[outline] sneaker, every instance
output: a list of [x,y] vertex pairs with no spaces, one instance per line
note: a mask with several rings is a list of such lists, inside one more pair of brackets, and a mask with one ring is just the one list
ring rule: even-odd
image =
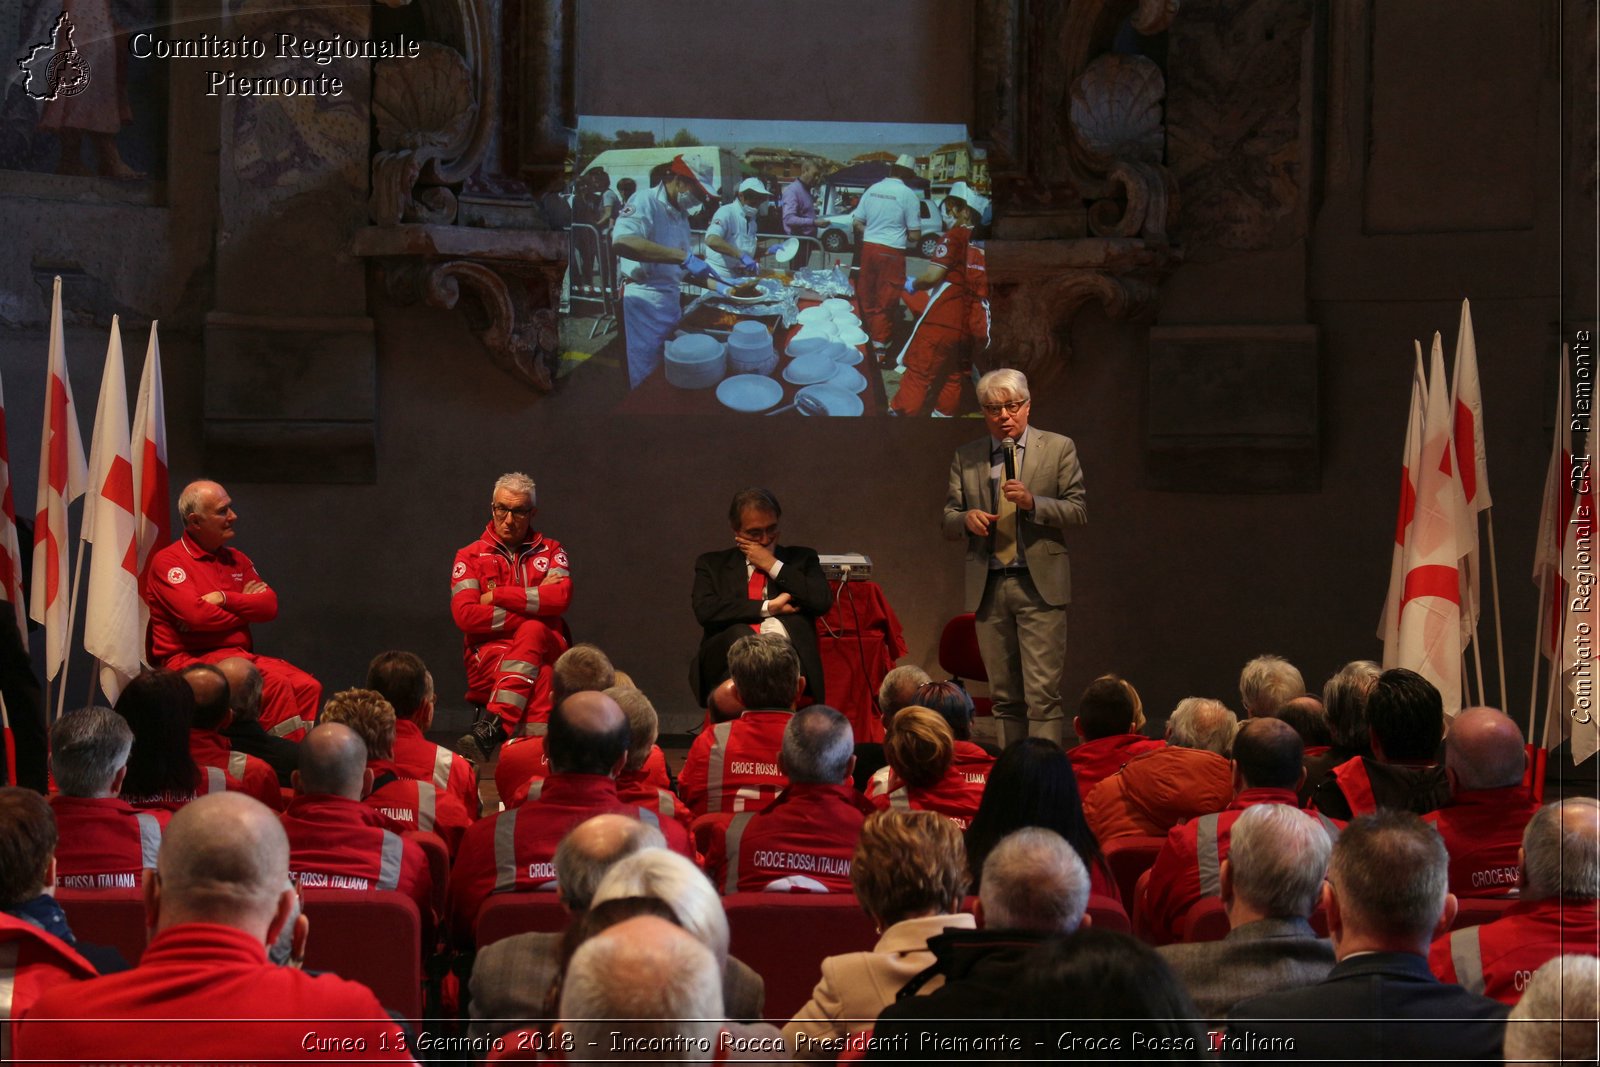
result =
[[505,738],[498,717],[484,713],[480,715],[469,732],[461,736],[456,743],[456,751],[474,763],[486,763],[492,760],[496,752]]

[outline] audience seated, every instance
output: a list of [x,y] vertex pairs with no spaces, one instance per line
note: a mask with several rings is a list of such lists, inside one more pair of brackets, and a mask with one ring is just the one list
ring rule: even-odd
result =
[[1237,1003],[1230,1014],[1224,1056],[1236,1048],[1291,1050],[1295,1060],[1451,1061],[1496,1059],[1500,1053],[1507,1007],[1454,985],[1441,984],[1428,969],[1426,953],[1431,938],[1449,927],[1457,906],[1447,887],[1448,857],[1441,837],[1412,813],[1388,810],[1355,819],[1334,844],[1324,899],[1337,963],[1324,981],[1297,989],[1266,994]]
[[1353,758],[1337,767],[1312,794],[1317,809],[1336,819],[1344,820],[1386,807],[1422,815],[1440,807],[1449,800],[1449,787],[1444,768],[1434,762],[1445,730],[1442,703],[1438,690],[1423,677],[1402,667],[1383,672],[1375,683],[1366,703],[1372,754]]
[[1568,954],[1554,958],[1539,967],[1528,980],[1522,998],[1508,1016],[1503,1056],[1508,1064],[1562,1065],[1567,1064],[1591,1067],[1597,1060],[1597,1039],[1600,1035],[1600,959],[1592,955]]
[[854,761],[852,724],[840,712],[824,705],[812,705],[792,715],[785,729],[778,765],[790,784],[761,812],[746,811],[733,816],[724,833],[714,833],[706,857],[706,872],[723,893],[765,891],[852,892],[851,863],[862,824],[873,808],[850,784]]
[[730,929],[720,898],[704,873],[683,856],[660,848],[643,849],[615,863],[606,873],[594,893],[593,907],[625,897],[652,897],[669,905],[679,925],[710,949],[722,972],[726,1018],[744,1021],[759,1020],[764,1012],[765,982],[759,973],[729,953]]
[[1307,776],[1300,790],[1301,807],[1309,804],[1314,792],[1337,767],[1356,757],[1371,755],[1370,732],[1366,715],[1367,700],[1382,671],[1378,664],[1370,660],[1355,660],[1346,664],[1324,683],[1322,696],[1331,739],[1329,750],[1320,754],[1307,753],[1305,760]]
[[1242,668],[1239,679],[1239,688],[1242,709],[1246,718],[1272,716],[1286,703],[1307,693],[1301,672],[1288,661],[1276,655],[1264,654],[1251,660]]
[[106,707],[91,707],[64,714],[50,730],[51,771],[59,792],[49,799],[60,841],[55,851],[57,880],[66,888],[138,888],[143,870],[154,867],[163,829],[171,817],[167,811],[138,811],[118,796],[125,776],[134,735],[124,719]]
[[1083,806],[1091,828],[1102,845],[1116,837],[1132,835],[1163,836],[1181,820],[1223,809],[1234,794],[1228,756],[1237,719],[1234,713],[1216,700],[1191,697],[1181,700],[1167,722],[1165,747],[1138,755],[1088,793]]
[[[352,689],[338,693],[325,704],[320,721],[348,726],[361,740],[366,750],[369,782],[362,802],[393,822],[382,824],[394,830],[419,830],[438,834],[453,857],[459,850],[460,841],[473,818],[454,792],[439,787],[434,781],[416,779],[406,775],[393,758],[397,736],[397,721],[392,705],[375,691]],[[459,759],[451,750],[442,750]]]
[[[156,877],[146,883],[147,910],[156,931],[136,968],[125,973],[57,987],[41,996],[16,1032],[16,1060],[155,1062],[299,1061],[308,1058],[308,1037],[322,1059],[405,1059],[403,1034],[367,988],[331,975],[317,975],[269,963],[266,949],[290,918],[296,894],[288,886],[288,842],[275,814],[244,794],[227,793],[202,797],[177,812],[162,842]],[[174,1026],[172,1019],[205,1019],[206,1025]]]
[[1276,711],[1272,716],[1289,724],[1301,738],[1307,756],[1324,754],[1332,745],[1332,736],[1328,723],[1326,711],[1320,699],[1314,696],[1307,695],[1290,700]]
[[1071,762],[1057,744],[1042,738],[1028,738],[1011,744],[996,761],[977,811],[964,837],[973,891],[981,892],[981,881],[989,853],[1004,838],[1021,828],[1036,827],[1054,831],[1070,845],[1089,871],[1091,892],[1121,901],[1121,895],[1097,841],[1086,821]]
[[[372,889],[400,891],[415,901],[426,927],[435,916],[433,880],[425,853],[417,843],[403,838],[397,826],[361,801],[372,779],[364,743],[350,727],[325,719],[300,742],[300,765],[294,776],[295,795],[281,817],[290,848],[289,869],[299,886],[361,891]],[[349,691],[330,697],[330,706],[346,698]]]
[[298,766],[296,742],[288,740],[283,734],[298,732],[303,737],[304,727],[298,716],[280,723],[270,733],[260,722],[264,683],[261,673],[249,659],[242,657],[230,657],[214,663],[228,681],[231,716],[224,732],[234,749],[262,759],[274,770],[281,787],[289,787],[291,774]]
[[1107,674],[1093,680],[1081,696],[1072,727],[1080,742],[1069,751],[1080,794],[1084,797],[1100,782],[1120,769],[1131,758],[1141,753],[1164,747],[1165,742],[1147,737],[1142,733],[1145,722],[1141,699],[1132,685],[1114,674]]
[[1527,973],[1570,948],[1600,945],[1600,806],[1593,797],[1572,797],[1541,807],[1525,827],[1518,859],[1522,874],[1523,897],[1492,923],[1461,928],[1435,941],[1428,956],[1431,968],[1441,981],[1453,982],[1508,1004],[1517,1003]]
[[738,701],[746,710],[736,719],[718,724],[698,735],[687,756],[679,781],[679,794],[697,815],[761,809],[787,785],[777,760],[785,729],[803,686],[799,655],[786,636],[770,633],[751,633],[736,640],[728,652],[728,667]]
[[[978,784],[979,792],[1000,749],[973,742],[971,728],[975,709],[971,697],[961,685],[951,680],[925,683],[917,688],[910,705],[934,711],[946,721],[954,738],[953,765],[967,782]],[[890,770],[885,756],[886,764],[872,776],[864,793],[870,798],[876,798],[889,790]],[[892,718],[886,732],[892,730]]]
[[675,820],[660,818],[655,812],[622,802],[618,797],[614,778],[626,761],[629,732],[627,719],[614,700],[600,692],[585,691],[572,694],[556,705],[549,718],[546,740],[551,770],[538,792],[522,805],[479,820],[468,829],[452,870],[450,892],[453,927],[458,937],[470,938],[481,903],[493,892],[553,890],[556,873],[552,864],[556,847],[570,829],[594,815],[617,812],[657,825],[671,849],[693,856],[688,835]]
[[193,691],[177,671],[155,670],[137,676],[121,691],[114,710],[128,722],[134,738],[121,791],[122,799],[135,808],[173,811],[199,796],[240,787],[237,778],[231,781],[221,768],[199,766],[190,749],[190,730],[195,711]]
[[935,961],[903,985],[894,1001],[879,1013],[867,1059],[909,1058],[887,1051],[904,1042],[908,1050],[921,1046],[921,1033],[973,1037],[998,1031],[965,1019],[1003,1019],[1009,1014],[1018,984],[1024,978],[1021,962],[1033,947],[1049,938],[1067,935],[1089,922],[1085,911],[1090,892],[1089,872],[1079,857],[1057,833],[1030,826],[1009,834],[988,854],[980,896],[981,930],[947,930],[927,940]]
[[[558,972],[558,949],[562,934],[534,931],[506,938],[478,948],[470,979],[472,1031],[478,1037],[502,1033],[521,1022],[551,1022],[547,1014],[548,995]],[[592,817],[572,829],[556,847],[554,864],[560,902],[575,918],[589,910],[595,891],[612,864],[642,849],[665,846],[658,829],[625,815],[608,814]]]
[[1234,798],[1223,811],[1207,814],[1173,828],[1151,868],[1143,900],[1134,904],[1143,921],[1135,927],[1151,944],[1164,945],[1181,939],[1183,922],[1191,907],[1204,897],[1220,895],[1220,863],[1228,856],[1231,827],[1246,809],[1259,804],[1297,805],[1296,790],[1303,774],[1301,739],[1287,723],[1275,718],[1252,718],[1241,724],[1234,738],[1231,764]]
[[469,760],[450,749],[428,741],[425,735],[433,723],[436,701],[433,677],[420,657],[406,651],[388,651],[379,654],[369,663],[365,688],[380,694],[393,710],[395,722],[392,760],[395,772],[403,778],[430,782],[439,793],[453,797],[470,819],[475,819],[482,813],[476,773]]
[[623,711],[628,720],[630,735],[627,761],[616,779],[619,798],[626,803],[636,804],[682,823],[688,828],[694,817],[681,799],[671,792],[665,756],[657,744],[659,721],[654,706],[645,694],[633,686],[620,684],[604,690]]
[[[30,998],[57,981],[125,970],[128,964],[117,949],[80,943],[71,929],[62,907],[55,901],[58,831],[49,803],[37,793],[22,787],[0,787],[0,945],[15,944],[18,954],[16,962],[27,966],[28,976],[25,984]],[[41,932],[39,938],[16,932],[17,923]],[[0,976],[4,976],[8,954],[0,947]],[[10,1018],[20,1017],[20,1006],[13,1000]],[[4,998],[0,996],[0,1028],[4,1027]]]
[[1452,721],[1445,742],[1445,771],[1451,795],[1450,804],[1423,817],[1438,829],[1450,854],[1450,890],[1458,897],[1502,897],[1513,893],[1520,879],[1520,849],[1524,829],[1539,807],[1522,781],[1529,762],[1523,736],[1517,725],[1496,708],[1478,707],[1465,710]]
[[[494,776],[497,792],[508,807],[525,799],[529,782],[547,777],[549,770],[544,738],[547,727],[545,722],[525,723],[523,735],[511,738],[501,749]],[[584,643],[569,648],[558,657],[551,669],[551,686],[553,705],[578,692],[601,692],[617,685],[615,668],[604,652],[595,645]]]
[[1331,942],[1317,937],[1308,921],[1319,900],[1332,846],[1325,828],[1312,816],[1287,804],[1256,804],[1240,812],[1231,829],[1231,848],[1220,866],[1221,893],[1231,928],[1224,940],[1162,946],[1159,951],[1186,988],[1203,1018],[1223,1020],[1236,1002],[1261,993],[1296,988],[1323,980],[1336,962]]
[[886,791],[870,800],[877,809],[923,810],[936,812],[949,818],[964,830],[976,813],[984,792],[984,783],[974,774],[964,773],[955,760],[955,739],[947,722],[937,713],[923,707],[909,707],[895,716],[885,740],[890,773]]
[[195,701],[189,736],[190,751],[199,766],[220,768],[231,779],[237,781],[240,789],[274,810],[281,810],[284,803],[275,772],[262,759],[232,750],[230,740],[224,732],[231,718],[230,693],[226,676],[211,664],[197,663],[184,667],[180,673],[194,694]]
[[[967,887],[966,860],[959,831],[950,820],[930,812],[883,811],[866,819],[852,862],[852,882],[861,905],[884,932],[872,950],[830,957],[823,961],[821,978],[810,1000],[783,1029],[792,1055],[798,1061],[834,1061],[851,1034],[871,1029],[871,1022],[905,983],[935,961],[928,940],[948,929],[974,929],[974,917],[959,911]],[[931,982],[922,987],[929,992],[937,986]]]
[[[915,697],[916,689],[932,680],[925,670],[915,665],[903,665],[892,668],[885,676],[879,686],[876,702],[882,728],[886,734],[893,717],[901,709],[916,703]],[[888,766],[881,742],[863,742],[856,745],[856,768],[853,779],[856,790],[866,792],[873,777]]]

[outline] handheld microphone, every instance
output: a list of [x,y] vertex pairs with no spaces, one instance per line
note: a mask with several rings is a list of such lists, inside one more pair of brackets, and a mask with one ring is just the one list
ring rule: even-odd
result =
[[1005,480],[1014,480],[1016,476],[1015,465],[1015,440],[1007,436],[1002,442]]

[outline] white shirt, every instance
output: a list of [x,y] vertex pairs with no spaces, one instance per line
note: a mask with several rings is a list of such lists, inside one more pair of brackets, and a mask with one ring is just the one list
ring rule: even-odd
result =
[[[680,248],[686,256],[690,249],[690,229],[688,216],[668,202],[664,183],[652,189],[637,191],[623,208],[611,233],[614,241],[627,237],[637,237],[669,247]],[[684,273],[681,263],[647,263],[629,258],[625,250],[618,249],[626,277],[631,281],[657,289],[677,290]]]
[[[737,199],[718,208],[707,226],[706,237],[719,236],[741,252],[753,255],[757,246],[756,220],[745,218],[743,206]],[[705,258],[715,271],[731,282],[735,282],[742,273],[738,258],[731,259],[711,248],[708,240],[705,250]]]
[[921,229],[919,197],[898,178],[890,177],[877,182],[865,191],[852,214],[853,219],[862,220],[865,225],[863,241],[903,250],[907,244],[909,231]]
[[[762,620],[759,633],[775,633],[788,640],[789,636],[778,617],[770,614],[769,600],[763,599],[761,606],[761,612]],[[776,578],[783,565],[781,560],[775,560],[772,568],[764,573],[770,578]],[[754,564],[747,561],[746,570],[747,583],[756,570]]]

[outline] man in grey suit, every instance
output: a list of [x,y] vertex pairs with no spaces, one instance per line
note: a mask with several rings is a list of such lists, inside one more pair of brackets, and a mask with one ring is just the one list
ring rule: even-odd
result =
[[966,538],[965,608],[976,613],[978,640],[1004,745],[1030,735],[1061,742],[1064,722],[1059,692],[1066,642],[1066,610],[1071,594],[1070,564],[1065,544],[1065,527],[1087,523],[1086,493],[1074,443],[1070,438],[1029,427],[1030,397],[1026,376],[1010,368],[985,373],[976,387],[989,435],[957,449],[950,473],[942,528],[948,540]]
[[1330,941],[1317,938],[1308,921],[1319,899],[1331,849],[1330,838],[1316,819],[1285,804],[1260,804],[1247,808],[1231,828],[1229,854],[1220,865],[1220,888],[1232,929],[1222,941],[1172,944],[1157,949],[1189,991],[1197,1007],[1207,1020],[1223,1020],[1236,1002],[1261,993],[1304,986],[1323,980],[1336,962]]

